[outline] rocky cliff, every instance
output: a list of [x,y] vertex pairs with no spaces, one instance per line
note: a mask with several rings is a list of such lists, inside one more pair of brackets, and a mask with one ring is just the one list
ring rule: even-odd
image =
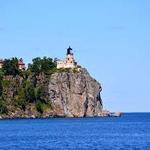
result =
[[[55,116],[66,117],[85,117],[89,116],[91,117],[96,116],[100,116],[102,113],[102,107],[103,107],[101,98],[100,93],[102,89],[100,84],[94,79],[89,74],[86,69],[81,68],[80,70],[72,70],[58,71],[50,75],[41,74],[39,75],[30,75],[26,78],[18,76],[14,77],[10,76],[5,76],[2,80],[2,87],[1,94],[3,99],[0,105],[5,104],[5,109],[8,110],[4,113],[1,112],[0,116],[4,118],[25,117],[25,118],[36,117],[51,117]],[[41,100],[39,104],[39,99]]]
[[102,108],[102,101],[100,95],[101,90],[101,85],[94,79],[90,76],[86,69],[82,69],[77,73],[70,72],[66,73],[67,72],[60,73],[56,73],[51,76],[50,79],[48,87],[48,92],[49,98],[52,102],[52,104],[56,114],[58,115],[70,117],[78,117],[93,116],[97,116],[101,114]]

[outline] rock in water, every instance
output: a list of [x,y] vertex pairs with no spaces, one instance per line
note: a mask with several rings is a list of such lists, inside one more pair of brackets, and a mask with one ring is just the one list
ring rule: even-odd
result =
[[48,86],[48,90],[49,100],[51,101],[54,112],[54,115],[58,116],[71,117],[86,117],[101,116],[102,110],[102,102],[101,98],[100,93],[102,89],[100,83],[99,83],[94,79],[93,79],[87,71],[87,70],[82,68],[80,71],[75,72],[71,70],[64,72],[55,73],[51,75]]

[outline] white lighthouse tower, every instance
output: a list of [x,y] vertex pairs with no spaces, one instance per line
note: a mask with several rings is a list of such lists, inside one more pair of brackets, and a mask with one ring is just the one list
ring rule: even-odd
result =
[[69,49],[68,47],[67,52],[65,60],[61,61],[63,60],[58,60],[57,63],[57,69],[64,68],[74,68],[78,65],[77,64],[75,61],[74,56],[72,50],[72,49],[69,45]]

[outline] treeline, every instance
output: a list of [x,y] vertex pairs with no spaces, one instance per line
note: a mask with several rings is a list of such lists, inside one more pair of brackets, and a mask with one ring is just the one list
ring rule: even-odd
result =
[[4,60],[2,68],[0,70],[0,76],[7,75],[11,75],[15,76],[18,75],[22,75],[23,72],[28,72],[29,74],[29,72],[37,74],[42,73],[48,74],[52,74],[55,70],[56,72],[56,63],[52,58],[42,57],[44,58],[37,57],[32,60],[32,63],[28,64],[27,70],[20,70],[19,67],[18,63],[19,59],[15,58],[10,59],[6,59]]
[[[50,75],[57,71],[56,64],[56,63],[52,58],[42,57],[44,58],[37,57],[32,60],[32,63],[28,64],[28,68],[25,70],[20,70],[18,64],[18,59],[16,58],[9,59],[5,59],[2,67],[0,70],[0,114],[7,114],[9,110],[8,109],[9,102],[7,100],[9,97],[8,93],[9,89],[13,89],[13,98],[10,104],[25,111],[26,110],[26,106],[31,103],[34,104],[38,112],[43,113],[46,108],[50,108],[51,106],[50,102],[47,101],[47,98],[45,94],[45,85],[40,85],[36,83],[36,77],[40,74]],[[18,76],[23,79],[21,84],[15,85],[15,83],[12,83],[12,81],[5,79],[6,76],[12,76],[14,77]],[[28,79],[30,75],[34,79]]]

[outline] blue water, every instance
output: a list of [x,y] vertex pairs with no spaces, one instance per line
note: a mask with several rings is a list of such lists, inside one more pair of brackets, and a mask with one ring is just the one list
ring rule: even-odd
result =
[[0,150],[44,150],[63,149],[61,150],[68,149],[78,149],[101,150],[150,150],[150,113],[131,113],[125,114],[120,118],[90,118],[68,119],[64,118],[42,119],[27,119],[5,120],[0,120]]

